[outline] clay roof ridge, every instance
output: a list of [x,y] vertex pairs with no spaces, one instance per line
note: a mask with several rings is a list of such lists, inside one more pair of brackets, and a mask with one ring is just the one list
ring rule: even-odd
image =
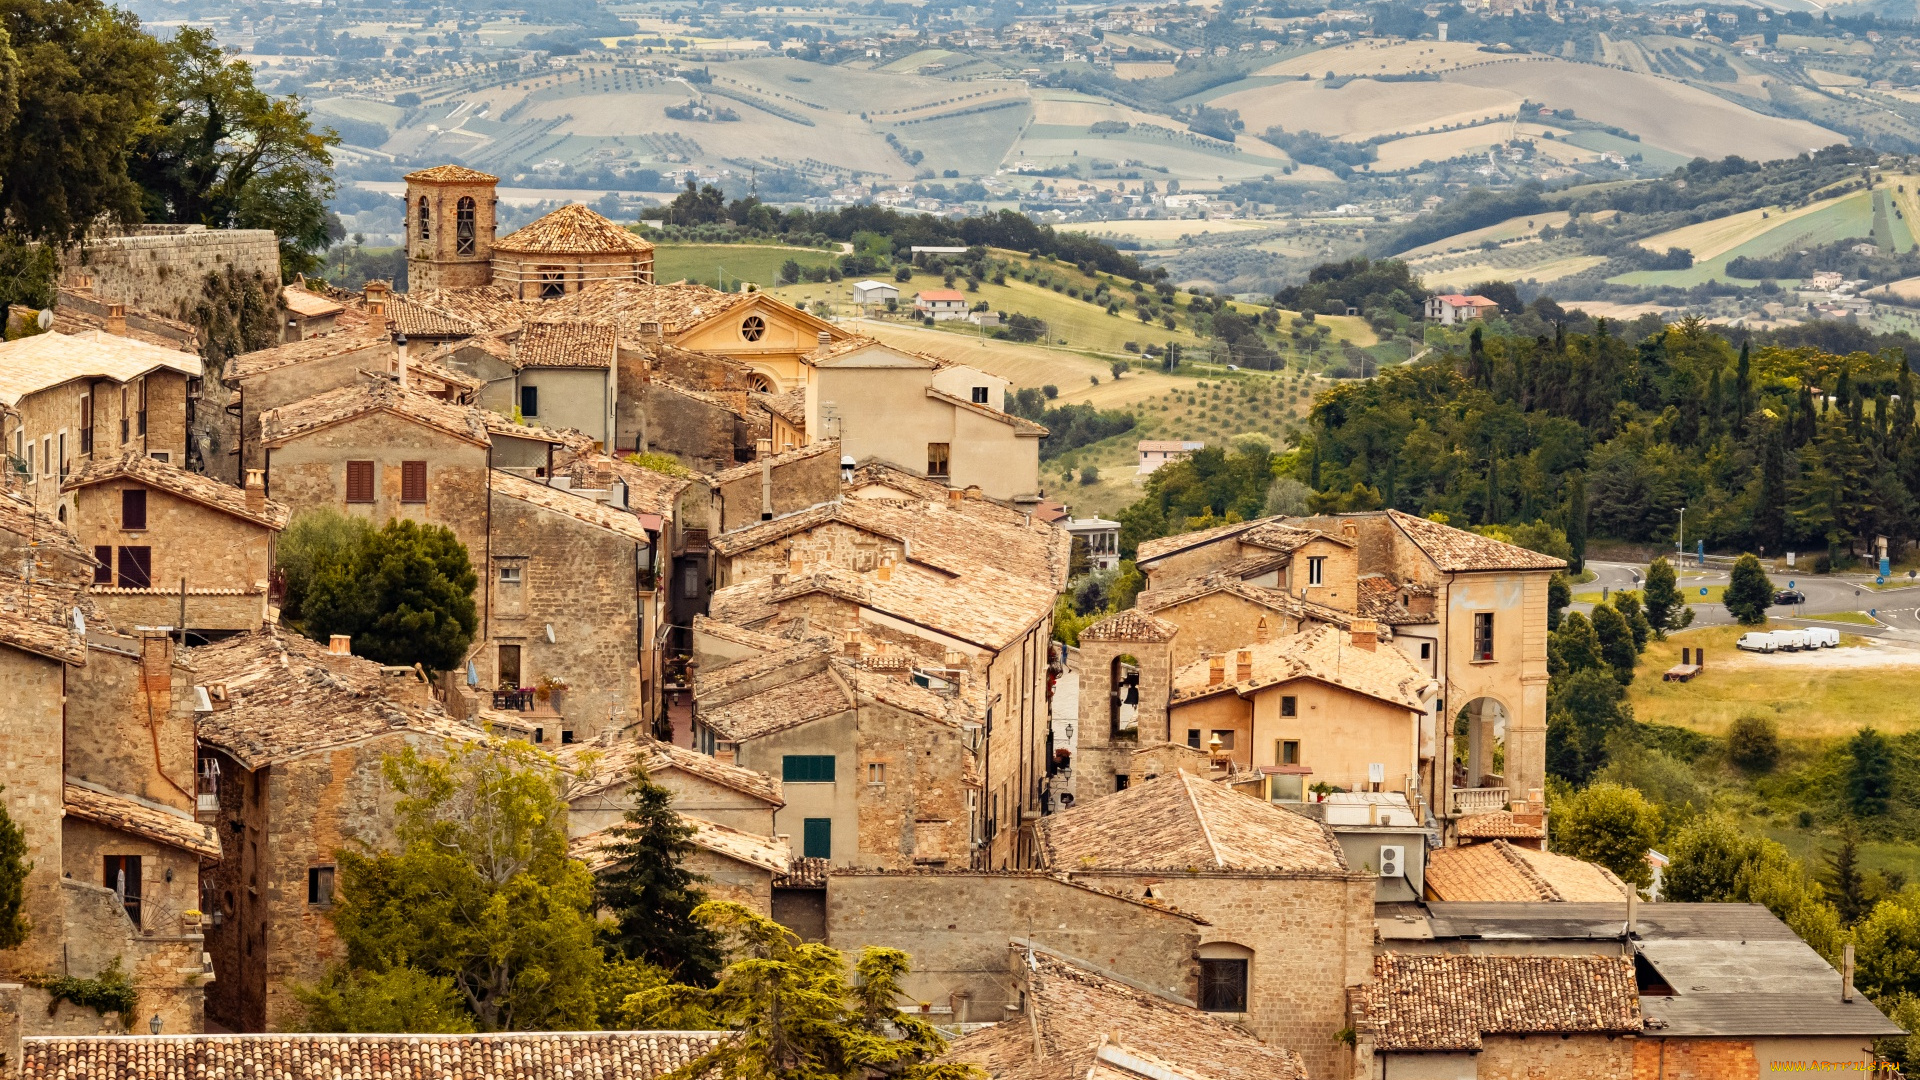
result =
[[1491,842],[1506,861],[1515,868],[1516,872],[1538,891],[1540,899],[1544,901],[1563,901],[1564,898],[1557,888],[1552,884],[1531,865],[1515,853],[1511,845],[1502,839],[1496,839]]
[[1188,801],[1207,846],[1213,855],[1216,866],[1223,867],[1227,865],[1226,860],[1215,837],[1206,813],[1194,792],[1193,783],[1197,779],[1183,768],[1179,772]]

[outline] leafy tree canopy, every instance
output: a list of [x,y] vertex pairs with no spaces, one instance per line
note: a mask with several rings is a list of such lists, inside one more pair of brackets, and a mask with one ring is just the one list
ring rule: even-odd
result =
[[450,670],[463,659],[478,624],[473,595],[478,582],[464,545],[446,528],[396,518],[380,530],[359,529],[325,517],[315,521],[296,551],[302,573],[310,575],[299,605],[308,635],[325,642],[333,634],[351,635],[355,653],[389,664],[421,664],[431,670]]

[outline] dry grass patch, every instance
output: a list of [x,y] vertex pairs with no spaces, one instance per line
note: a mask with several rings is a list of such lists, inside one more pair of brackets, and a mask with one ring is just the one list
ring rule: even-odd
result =
[[[1909,702],[1910,689],[1920,670],[1920,652],[1843,633],[1841,648],[1797,653],[1751,654],[1738,652],[1733,642],[1750,627],[1708,627],[1669,635],[1665,642],[1652,642],[1643,656],[1628,695],[1638,720],[1684,727],[1722,736],[1733,719],[1748,712],[1774,717],[1784,738],[1828,738],[1848,735],[1867,724],[1893,734],[1920,726]],[[1682,647],[1706,649],[1707,669],[1690,683],[1662,682],[1661,673],[1679,662]]]

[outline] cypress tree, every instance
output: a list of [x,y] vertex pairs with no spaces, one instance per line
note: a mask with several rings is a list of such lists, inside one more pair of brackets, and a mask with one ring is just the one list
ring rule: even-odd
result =
[[1782,432],[1770,424],[1762,439],[1759,484],[1753,519],[1753,531],[1762,546],[1777,552],[1782,548],[1787,518],[1786,455]]
[[1745,434],[1745,418],[1751,410],[1750,342],[1743,342],[1738,359],[1736,371],[1734,431],[1738,434]]
[[1595,605],[1591,620],[1594,633],[1598,639],[1601,657],[1610,668],[1616,680],[1625,685],[1632,681],[1638,654],[1630,626],[1622,615],[1609,604]]
[[1569,480],[1568,508],[1565,532],[1571,549],[1570,572],[1576,575],[1584,573],[1584,558],[1587,539],[1587,504],[1583,474],[1575,473]]
[[10,817],[4,803],[0,801],[0,950],[14,949],[26,941],[30,926],[23,913],[25,884],[32,865],[26,858],[28,849],[21,829]]

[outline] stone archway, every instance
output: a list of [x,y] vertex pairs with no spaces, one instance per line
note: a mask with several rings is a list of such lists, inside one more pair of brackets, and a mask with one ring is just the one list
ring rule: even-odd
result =
[[1455,808],[1469,813],[1501,809],[1511,797],[1507,790],[1504,755],[1507,735],[1512,728],[1515,713],[1506,703],[1493,696],[1481,696],[1471,700],[1454,713],[1454,737],[1450,784]]

